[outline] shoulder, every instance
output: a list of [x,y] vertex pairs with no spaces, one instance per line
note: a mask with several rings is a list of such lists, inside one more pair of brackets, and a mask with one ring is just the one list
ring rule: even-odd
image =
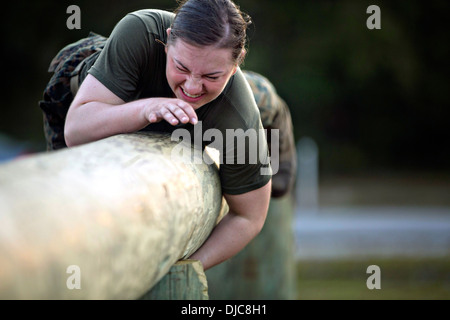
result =
[[170,26],[173,20],[174,14],[168,11],[148,9],[149,10],[142,10],[131,12],[124,16],[115,26],[109,38],[116,38],[126,40],[130,38],[139,38],[143,40],[142,34],[146,34],[146,37],[157,38],[162,40],[166,38],[166,31]]
[[141,17],[145,19],[147,17],[156,18],[154,17],[165,20],[167,19],[172,21],[175,16],[175,13],[164,10],[156,9],[141,9],[143,10],[139,10],[128,13],[128,15],[133,15],[139,17]]
[[155,9],[143,9],[145,10],[140,10],[132,12],[126,15],[124,19],[140,21],[145,28],[151,33],[156,33],[161,34],[166,32],[166,31],[171,25],[175,16],[174,13],[168,11]]
[[249,128],[253,128],[258,127],[260,120],[260,114],[257,106],[250,86],[244,76],[243,72],[239,68],[235,75],[231,78],[229,83],[223,93],[223,101],[227,104],[225,112],[233,114],[234,118],[238,123],[236,124]]

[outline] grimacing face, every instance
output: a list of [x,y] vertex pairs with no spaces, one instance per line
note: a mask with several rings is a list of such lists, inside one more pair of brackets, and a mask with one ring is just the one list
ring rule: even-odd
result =
[[[167,61],[166,70],[166,75],[169,85],[176,97],[188,103],[195,109],[197,109],[215,99],[221,94],[232,75],[237,71],[237,64],[233,62],[231,49],[219,49],[212,46],[199,47],[191,45],[180,39],[176,39],[174,43],[166,46]],[[170,28],[167,32],[170,33]]]

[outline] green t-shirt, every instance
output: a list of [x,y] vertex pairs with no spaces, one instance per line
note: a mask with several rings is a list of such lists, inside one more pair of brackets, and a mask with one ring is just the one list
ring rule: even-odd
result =
[[[141,10],[127,14],[116,26],[110,36],[103,50],[87,72],[92,75],[111,91],[126,102],[153,97],[174,97],[166,78],[166,55],[163,44],[155,40],[166,43],[167,39],[166,29],[170,27],[174,17],[173,13],[160,10]],[[223,160],[220,165],[220,175],[223,192],[230,194],[242,194],[259,188],[267,184],[271,177],[271,170],[268,158],[267,146],[259,112],[250,87],[244,77],[242,71],[238,69],[218,98],[196,110],[202,135],[209,129],[218,129],[223,137],[223,148],[222,152]],[[164,120],[156,124],[152,124],[144,129],[172,133],[175,129],[184,128],[188,130],[194,140],[195,125],[189,124],[181,124],[177,126],[172,126]],[[253,138],[246,141],[243,153],[238,150],[240,146],[237,140],[242,139],[245,133]],[[201,142],[203,147],[213,142],[218,143],[213,139],[205,139]]]

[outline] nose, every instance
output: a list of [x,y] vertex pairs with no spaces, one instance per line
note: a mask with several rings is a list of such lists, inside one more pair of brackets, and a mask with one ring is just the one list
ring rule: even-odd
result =
[[193,77],[188,77],[185,82],[184,84],[184,88],[186,92],[192,95],[197,95],[202,93],[202,88],[203,86],[201,78]]

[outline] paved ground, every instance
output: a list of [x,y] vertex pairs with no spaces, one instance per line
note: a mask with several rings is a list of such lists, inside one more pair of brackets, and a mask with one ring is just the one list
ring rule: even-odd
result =
[[403,256],[418,257],[422,256],[443,257],[450,257],[450,207],[327,207],[314,211],[296,209],[294,223],[294,231],[296,242],[296,254],[298,259],[309,258],[330,258],[378,256]]

